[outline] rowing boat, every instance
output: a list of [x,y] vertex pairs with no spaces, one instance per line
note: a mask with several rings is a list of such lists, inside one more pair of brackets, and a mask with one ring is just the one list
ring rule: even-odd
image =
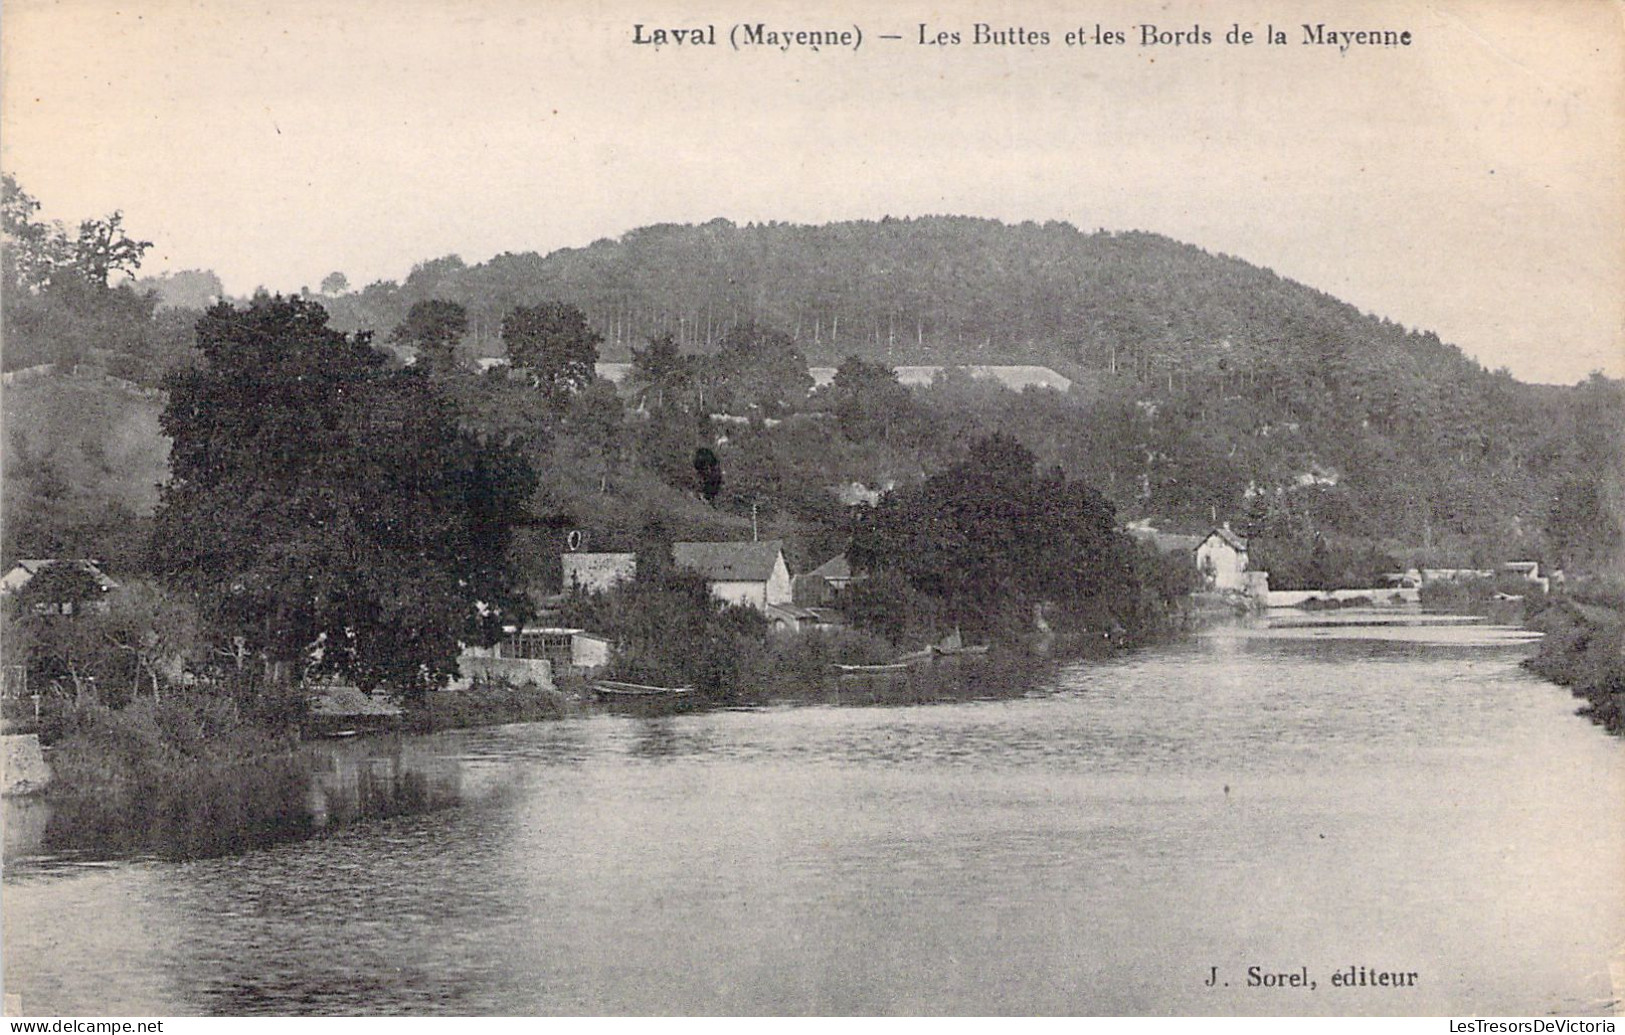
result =
[[674,688],[639,684],[608,680],[598,680],[593,685],[594,692],[602,698],[617,699],[677,697],[694,694],[695,688],[688,686]]

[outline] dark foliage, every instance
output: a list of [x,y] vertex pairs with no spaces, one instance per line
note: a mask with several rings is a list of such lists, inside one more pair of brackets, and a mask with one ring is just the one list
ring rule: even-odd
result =
[[153,555],[154,569],[199,598],[205,613],[280,669],[301,666],[343,674],[368,687],[384,683],[403,690],[419,690],[454,673],[459,641],[492,642],[502,621],[522,617],[523,607],[504,557],[507,543],[535,480],[516,451],[460,433],[449,407],[418,371],[390,371],[365,341],[329,329],[322,307],[300,299],[260,298],[244,310],[221,304],[208,312],[197,331],[207,366],[171,377],[163,427],[173,440],[172,476],[159,505]]
[[572,393],[583,389],[592,381],[601,336],[589,326],[583,313],[573,305],[557,302],[548,302],[539,305],[516,308],[502,320],[502,340],[511,364],[549,399],[561,402]]

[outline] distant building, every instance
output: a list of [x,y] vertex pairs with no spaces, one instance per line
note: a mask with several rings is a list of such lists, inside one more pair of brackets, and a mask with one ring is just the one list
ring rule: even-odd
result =
[[843,590],[852,582],[862,580],[865,576],[854,573],[846,554],[841,553],[808,572],[793,577],[793,597],[795,605],[812,608],[826,607],[835,603]]
[[[899,382],[906,386],[927,386],[945,369],[960,369],[966,371],[972,378],[994,380],[1007,388],[1018,392],[1028,387],[1048,388],[1064,392],[1072,387],[1072,380],[1045,366],[1033,365],[966,365],[955,368],[936,365],[907,365],[893,367]],[[833,383],[837,367],[810,367],[809,372],[817,388]]]
[[842,616],[834,609],[822,607],[806,607],[793,604],[769,605],[766,613],[770,624],[771,631],[778,633],[807,631],[836,628],[844,624]]
[[105,611],[106,603],[103,597],[118,587],[118,583],[102,572],[96,561],[89,559],[22,559],[0,578],[0,597],[8,598],[21,593],[32,584],[35,588],[31,595],[35,611],[71,616],[79,605]]
[[1243,592],[1249,587],[1246,576],[1248,559],[1246,539],[1234,533],[1227,523],[1210,531],[1195,549],[1196,566],[1212,588],[1217,590]]
[[1193,557],[1196,550],[1204,540],[1202,536],[1161,531],[1151,526],[1148,520],[1128,525],[1124,530],[1136,540],[1150,544],[1160,553],[1166,555],[1182,555]]
[[726,602],[751,606],[765,613],[774,605],[790,605],[792,601],[792,582],[779,540],[756,542],[679,542],[673,544],[673,562],[675,567],[692,571],[704,577],[713,596]]
[[561,563],[564,589],[595,593],[605,592],[620,582],[632,580],[636,573],[636,554],[628,552],[566,552],[561,555]]

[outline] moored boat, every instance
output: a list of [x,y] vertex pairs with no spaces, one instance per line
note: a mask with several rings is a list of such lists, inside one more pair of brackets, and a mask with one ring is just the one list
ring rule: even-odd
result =
[[696,693],[695,688],[689,686],[679,687],[665,687],[632,683],[610,680],[597,680],[592,685],[594,691],[600,698],[614,700],[680,697]]
[[832,664],[832,668],[842,675],[860,675],[893,673],[906,671],[910,666],[905,662],[859,665],[845,664]]

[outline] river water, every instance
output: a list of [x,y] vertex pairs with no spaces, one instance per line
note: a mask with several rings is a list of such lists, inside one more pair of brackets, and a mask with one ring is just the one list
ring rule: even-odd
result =
[[[88,864],[42,854],[27,836],[42,806],[11,802],[4,886],[4,987],[28,1014],[920,1014],[1592,1014],[1616,1010],[1611,974],[1625,940],[1625,746],[1574,715],[1575,699],[1516,667],[1530,646],[1516,629],[1341,611],[1333,617],[1230,627],[1112,660],[1065,666],[1024,693],[916,706],[805,706],[644,718],[608,716],[335,746],[320,782],[333,795],[373,772],[416,773],[420,791],[458,804],[227,858],[182,863],[130,860]],[[1248,968],[1310,980],[1314,987],[1248,987]],[[1409,985],[1334,987],[1361,966]]]

